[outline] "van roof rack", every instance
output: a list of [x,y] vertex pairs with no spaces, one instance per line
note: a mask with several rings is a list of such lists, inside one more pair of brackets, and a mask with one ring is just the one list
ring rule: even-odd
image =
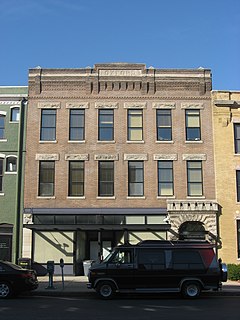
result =
[[173,245],[171,246],[178,245],[188,245],[192,244],[196,245],[207,244],[211,245],[210,244],[208,241],[204,240],[196,240],[192,239],[194,240],[171,240],[173,241],[167,240],[146,240],[140,241],[137,245],[137,246],[141,246],[164,245]]

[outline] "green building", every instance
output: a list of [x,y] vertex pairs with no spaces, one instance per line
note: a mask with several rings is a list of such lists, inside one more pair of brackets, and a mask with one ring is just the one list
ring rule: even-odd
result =
[[23,180],[25,149],[25,131],[24,124],[26,116],[27,99],[28,87],[24,86],[0,86],[0,260],[6,260],[16,262],[21,255],[22,235],[22,219],[23,189]]

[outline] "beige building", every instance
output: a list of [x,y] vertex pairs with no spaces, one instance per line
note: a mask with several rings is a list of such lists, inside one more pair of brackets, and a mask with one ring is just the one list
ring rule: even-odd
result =
[[213,103],[214,136],[215,154],[216,184],[216,192],[217,200],[221,208],[220,215],[220,223],[219,227],[220,233],[220,249],[219,253],[223,260],[228,263],[239,263],[240,259],[240,110],[240,92],[232,91],[213,91],[212,95]]
[[186,238],[207,239],[214,242],[218,239],[218,205],[215,199],[215,179],[213,149],[211,95],[211,72],[207,69],[198,69],[184,70],[148,68],[143,64],[113,63],[111,64],[96,64],[93,68],[73,69],[44,69],[38,68],[29,70],[29,108],[27,124],[27,144],[24,209],[24,256],[43,264],[52,259],[57,264],[62,257],[68,267],[66,272],[80,274],[83,260],[104,257],[113,246],[125,242],[136,243],[144,239],[162,239]]

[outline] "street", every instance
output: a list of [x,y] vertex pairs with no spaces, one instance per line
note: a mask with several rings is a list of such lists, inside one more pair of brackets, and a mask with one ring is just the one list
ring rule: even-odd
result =
[[18,318],[24,319],[45,320],[51,319],[66,320],[76,319],[93,320],[111,319],[118,320],[129,319],[134,320],[159,319],[163,320],[168,319],[188,320],[209,319],[214,318],[220,320],[226,319],[239,320],[239,297],[235,296],[223,297],[204,296],[196,300],[185,300],[177,296],[160,296],[151,298],[144,296],[131,298],[119,297],[110,301],[104,301],[99,299],[94,296],[91,298],[64,297],[22,296],[18,298],[6,300],[0,300],[0,319],[14,320]]

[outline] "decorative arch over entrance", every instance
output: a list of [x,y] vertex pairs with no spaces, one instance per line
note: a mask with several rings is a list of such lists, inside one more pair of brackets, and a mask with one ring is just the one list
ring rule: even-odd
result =
[[206,231],[202,223],[198,221],[185,221],[179,228],[179,239],[182,240],[188,239],[201,240],[205,240],[206,232]]

